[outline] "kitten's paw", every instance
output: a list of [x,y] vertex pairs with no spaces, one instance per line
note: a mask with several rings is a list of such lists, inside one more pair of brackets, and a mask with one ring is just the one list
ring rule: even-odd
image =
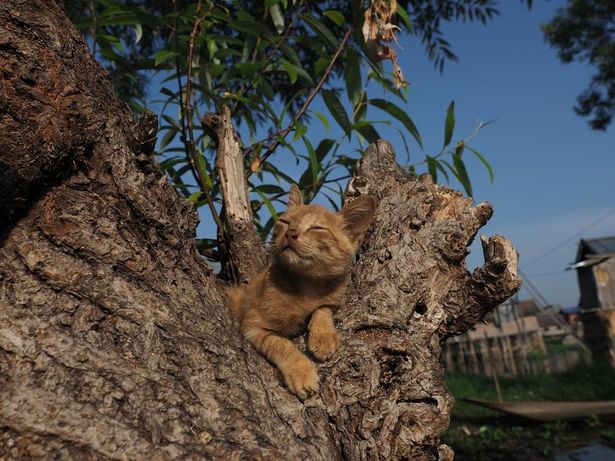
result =
[[338,348],[340,343],[340,337],[336,330],[331,332],[329,331],[325,332],[311,331],[308,337],[308,347],[316,359],[321,360],[328,360]]
[[304,360],[298,361],[284,371],[284,377],[287,387],[302,400],[317,392],[319,388],[319,378],[314,364],[306,358]]

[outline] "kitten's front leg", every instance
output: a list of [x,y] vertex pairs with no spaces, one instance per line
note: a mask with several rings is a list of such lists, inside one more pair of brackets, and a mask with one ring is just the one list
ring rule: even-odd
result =
[[246,337],[256,349],[279,368],[283,375],[288,388],[302,400],[306,398],[310,395],[317,392],[319,387],[319,378],[315,366],[305,355],[301,353],[291,341],[285,338],[278,336],[270,331],[256,327],[250,327],[245,333]]
[[308,347],[318,360],[326,360],[338,349],[340,341],[339,335],[335,329],[332,310],[326,307],[321,307],[314,312],[308,325],[309,334],[308,335]]

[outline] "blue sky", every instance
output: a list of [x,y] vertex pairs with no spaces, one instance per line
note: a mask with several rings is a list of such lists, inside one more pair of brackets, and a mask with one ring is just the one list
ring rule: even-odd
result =
[[[536,1],[530,11],[520,1],[502,1],[499,6],[501,15],[486,25],[478,23],[455,23],[444,26],[445,36],[459,57],[459,62],[448,62],[442,75],[429,62],[421,45],[405,34],[400,39],[399,61],[410,84],[408,104],[399,104],[414,120],[422,136],[426,154],[439,153],[442,143],[445,111],[451,100],[455,101],[456,127],[454,141],[467,137],[474,129],[478,120],[497,120],[477,134],[470,144],[488,158],[496,175],[492,185],[484,168],[475,158],[468,158],[467,163],[476,201],[490,201],[495,207],[494,217],[481,232],[488,235],[502,234],[510,238],[520,253],[520,267],[549,303],[567,306],[576,305],[579,297],[575,272],[563,270],[573,260],[579,238],[615,235],[615,138],[612,126],[606,133],[593,131],[572,109],[577,96],[590,80],[593,70],[585,64],[561,64],[555,53],[543,40],[540,24],[549,20],[566,1]],[[303,168],[296,168],[289,153],[279,148],[271,160],[298,177]],[[315,117],[309,132],[310,138],[339,137],[342,133],[331,119],[332,129],[327,133]],[[396,147],[400,161],[405,162],[407,156],[397,133],[379,125],[380,134]],[[202,222],[197,231],[198,237],[211,236],[211,221],[202,208]],[[482,263],[482,251],[476,241],[467,262],[472,268]],[[410,139],[411,159],[420,161],[424,156],[417,144]],[[389,117],[376,110],[368,118],[382,120]],[[312,108],[326,113],[323,103],[317,99]],[[604,220],[582,232],[588,226],[610,213]],[[523,288],[520,298],[530,297]],[[244,143],[251,141],[242,133]],[[371,97],[380,97],[377,90]]]
[[[530,12],[518,2],[505,1],[500,4],[501,16],[486,25],[475,23],[457,23],[445,28],[445,35],[460,58],[459,63],[448,63],[441,76],[427,60],[419,45],[404,38],[401,64],[411,85],[408,110],[421,132],[427,149],[437,150],[442,139],[443,115],[449,101],[454,99],[456,103],[457,134],[462,136],[472,131],[476,119],[497,121],[480,132],[471,144],[487,157],[494,169],[495,181],[491,184],[483,166],[470,160],[469,167],[476,201],[488,200],[495,205],[495,215],[482,232],[488,235],[496,233],[510,237],[520,254],[520,267],[549,302],[567,306],[577,304],[579,297],[575,271],[563,271],[574,258],[579,237],[574,235],[613,210],[612,214],[582,233],[583,238],[615,235],[615,138],[612,126],[606,133],[593,131],[572,109],[576,98],[590,80],[593,69],[583,64],[561,64],[554,51],[544,41],[538,25],[551,18],[564,1],[537,1]],[[482,252],[476,243],[468,260],[472,267],[482,262]],[[560,245],[559,249],[545,256],[539,257]],[[521,298],[529,296],[522,288]]]

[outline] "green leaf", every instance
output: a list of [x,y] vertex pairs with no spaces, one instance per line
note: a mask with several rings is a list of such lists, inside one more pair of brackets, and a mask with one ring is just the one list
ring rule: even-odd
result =
[[168,115],[163,113],[162,115],[161,113],[162,118],[173,127],[174,127],[177,129],[179,129],[179,125],[177,120]]
[[236,65],[236,67],[240,72],[242,77],[249,80],[253,79],[260,67],[261,63],[258,62],[254,63],[241,63]]
[[362,79],[361,74],[360,57],[356,50],[349,48],[346,54],[346,66],[344,75],[348,97],[354,107],[356,107],[360,97]]
[[169,169],[179,164],[185,164],[187,161],[185,157],[181,157],[175,156],[166,159],[161,162],[160,163],[160,168],[164,170]]
[[178,131],[177,129],[173,127],[173,128],[169,129],[162,138],[160,142],[159,149],[162,150],[169,144],[171,143]]
[[261,198],[272,216],[273,219],[277,219],[278,214],[276,210],[271,201],[264,193],[257,189],[254,189]]
[[311,174],[312,181],[314,184],[317,180],[319,172],[321,168],[320,162],[312,145],[310,141],[306,137],[302,137],[303,140],[309,155],[309,163]]
[[294,128],[294,132],[293,141],[295,141],[299,139],[304,136],[307,131],[307,127],[304,125],[300,123],[296,123]]
[[321,140],[315,151],[316,156],[319,162],[321,162],[335,144],[335,140],[328,138],[324,138],[326,139]]
[[436,166],[437,162],[434,158],[430,156],[426,156],[426,159],[428,168],[428,172],[432,177],[434,182],[437,182],[437,168]]
[[[266,240],[270,233],[276,221],[277,220],[272,217],[270,217],[266,224],[259,230],[259,234],[262,240]],[[258,226],[258,222],[257,220],[257,224]]]
[[331,61],[331,57],[327,56],[322,56],[317,59],[317,60],[314,66],[314,72],[316,76],[320,75],[329,65]]
[[447,110],[446,118],[445,122],[444,139],[444,147],[448,146],[452,138],[453,133],[455,124],[454,109],[454,101],[451,101]]
[[275,4],[270,7],[269,12],[273,23],[278,33],[282,34],[284,31],[285,22],[279,4]]
[[352,173],[355,167],[357,160],[356,158],[352,158],[346,155],[343,154],[338,156],[337,157],[334,162],[334,163],[342,166],[350,173]]
[[140,24],[136,24],[135,27],[135,44],[138,44],[140,41],[142,37],[143,33],[142,25]]
[[324,15],[338,26],[342,26],[345,22],[345,18],[339,11],[335,10],[328,10],[323,13]]
[[457,178],[464,188],[468,196],[472,197],[473,193],[471,183],[464,162],[463,162],[461,154],[463,150],[463,146],[462,144],[457,153],[456,151],[452,156],[453,158],[453,163],[455,167],[456,175]]
[[[305,81],[310,85],[311,85],[315,84],[312,78],[304,69],[300,67],[295,65],[293,68],[299,78],[303,79]],[[285,64],[283,62],[277,67],[277,71],[284,72],[288,73],[288,70]]]
[[265,162],[262,167],[264,171],[266,171],[270,173],[277,179],[281,178],[282,179],[290,184],[290,183],[294,183],[296,180],[292,178],[280,170],[276,167],[270,162]]
[[157,66],[170,59],[175,57],[179,55],[177,52],[170,50],[161,50],[157,52],[156,52],[154,56],[155,60],[155,66]]
[[322,90],[322,96],[326,106],[336,121],[340,126],[343,130],[350,141],[351,136],[351,132],[352,128],[347,114],[341,102],[337,96],[333,91],[329,90]]
[[229,24],[238,30],[247,34],[262,38],[262,37],[269,38],[271,35],[269,29],[263,24],[255,21],[249,20],[238,20]]
[[292,64],[288,61],[284,59],[282,59],[282,64],[284,67],[290,79],[291,84],[294,84],[297,80],[297,75],[298,75],[297,71],[296,66]]
[[173,99],[177,97],[179,93],[175,92],[174,92],[169,89],[165,87],[162,87],[160,90],[161,93]]
[[421,148],[423,148],[422,140],[419,132],[416,126],[410,117],[406,113],[406,112],[392,102],[381,99],[371,99],[367,102],[372,105],[388,113],[401,122],[415,139]]
[[365,138],[367,142],[371,143],[375,143],[380,139],[380,135],[373,126],[373,124],[369,122],[362,122],[355,123],[354,129],[362,135]]
[[112,44],[114,46],[120,51],[124,51],[124,48],[119,38],[115,37],[115,36],[103,34],[99,34],[98,37],[99,41],[105,40]]
[[442,164],[438,159],[434,159],[435,165],[438,171],[441,171],[442,173],[445,177],[448,183],[450,181],[449,176],[446,170],[442,165]]
[[402,6],[398,4],[397,7],[397,13],[404,23],[408,31],[408,32],[412,32],[413,28],[409,16],[407,12]]
[[[279,48],[281,52],[291,61],[296,65],[301,65],[301,61],[296,52],[293,48],[292,46],[288,45],[288,43],[283,43],[279,45]],[[282,39],[277,39],[280,40]]]
[[117,15],[102,17],[97,21],[97,25],[101,26],[104,25],[133,25],[142,23],[142,19],[136,14],[129,13],[124,15]]
[[470,150],[481,162],[487,170],[489,175],[490,181],[492,184],[494,180],[494,174],[491,166],[489,163],[482,154],[481,154],[476,150],[471,147],[466,145],[466,148]]
[[363,89],[360,94],[359,99],[357,103],[354,108],[354,119],[355,123],[363,120],[367,112],[367,95],[365,89]]
[[262,184],[253,188],[255,189],[253,190],[259,191],[266,194],[284,194],[286,191],[279,186],[278,185],[270,184]]
[[314,110],[310,111],[310,112],[317,116],[327,131],[331,130],[330,129],[330,125],[329,122],[323,114],[317,111],[312,111]]
[[264,79],[260,79],[258,85],[257,83],[257,88],[258,92],[271,101],[275,100],[275,92],[273,88],[268,82],[268,81]]
[[338,42],[333,34],[330,29],[317,19],[309,14],[305,13],[299,16],[314,30],[314,32],[335,48],[338,46]]

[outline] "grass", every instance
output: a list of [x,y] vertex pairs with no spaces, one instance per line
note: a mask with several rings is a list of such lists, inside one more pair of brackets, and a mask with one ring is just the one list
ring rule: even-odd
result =
[[[456,460],[486,460],[551,460],[556,454],[590,443],[600,443],[615,447],[615,425],[596,418],[576,422],[534,423],[517,419],[459,401],[463,397],[472,397],[493,400],[497,399],[492,378],[460,375],[450,375],[445,379],[449,389],[458,401],[453,411],[451,425],[443,440],[456,451]],[[515,378],[499,378],[503,400],[551,400],[574,401],[615,400],[615,368],[583,366],[561,374],[524,376]]]
[[[610,367],[582,366],[564,373],[521,376],[514,378],[499,377],[503,400],[527,400],[580,401],[610,400],[615,399],[615,369]],[[450,391],[458,401],[453,412],[453,417],[480,417],[496,415],[493,411],[476,407],[459,401],[462,397],[471,397],[492,400],[497,400],[493,379],[489,377],[462,375],[447,375],[446,383]]]

